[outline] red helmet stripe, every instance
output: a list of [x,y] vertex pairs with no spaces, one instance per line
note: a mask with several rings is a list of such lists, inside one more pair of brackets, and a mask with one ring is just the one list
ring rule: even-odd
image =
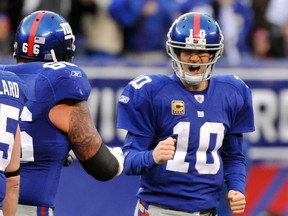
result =
[[200,14],[198,13],[196,13],[194,17],[194,26],[193,35],[194,33],[193,37],[195,38],[199,38],[200,32]]
[[40,12],[35,19],[33,23],[30,31],[30,35],[28,41],[28,51],[27,55],[29,56],[33,56],[34,43],[34,39],[36,34],[37,29],[41,20],[45,14],[45,12]]

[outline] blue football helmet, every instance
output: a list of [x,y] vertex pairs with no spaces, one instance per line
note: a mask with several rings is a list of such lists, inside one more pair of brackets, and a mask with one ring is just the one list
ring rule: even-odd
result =
[[[195,85],[203,81],[210,79],[213,68],[218,59],[222,56],[224,45],[224,38],[221,30],[218,24],[214,19],[207,15],[202,13],[194,12],[190,12],[180,16],[178,19],[176,19],[170,28],[167,35],[166,48],[168,54],[172,59],[172,66],[176,73],[179,78],[185,80],[188,84]],[[203,50],[208,51],[212,57],[210,61],[206,64],[196,64],[184,62],[179,60],[180,49],[199,50]],[[193,67],[197,67],[199,66],[206,65],[206,69],[204,73],[199,75],[194,75],[183,70],[183,64],[190,65]]]
[[23,19],[19,25],[16,34],[14,48],[14,57],[19,57],[36,61],[45,61],[49,62],[66,61],[71,62],[73,58],[76,48],[74,44],[75,37],[69,24],[63,17],[56,13],[49,11],[37,11],[32,13]]

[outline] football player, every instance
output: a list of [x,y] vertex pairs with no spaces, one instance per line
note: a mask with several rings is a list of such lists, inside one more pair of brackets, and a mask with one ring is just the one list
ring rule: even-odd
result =
[[174,71],[171,75],[153,74],[142,75],[131,81],[125,88],[118,101],[118,112],[117,127],[128,131],[124,144],[123,150],[125,157],[124,170],[127,175],[141,175],[140,186],[137,196],[138,201],[134,216],[145,215],[155,216],[160,215],[190,216],[195,215],[217,215],[216,208],[219,201],[222,186],[225,180],[228,188],[227,196],[233,213],[243,213],[245,206],[245,188],[246,180],[245,157],[242,151],[243,133],[254,131],[254,119],[251,92],[247,85],[239,78],[229,74],[212,76],[215,64],[222,54],[224,47],[224,39],[220,27],[214,19],[204,13],[190,12],[179,17],[172,25],[167,35],[167,53],[171,58]]
[[85,72],[75,64],[71,63],[75,52],[74,35],[68,22],[60,15],[50,11],[36,11],[24,18],[18,27],[14,48],[14,55],[18,63],[14,65],[2,65],[0,68],[12,71],[22,78],[29,88],[28,95],[28,100],[21,115],[22,152],[20,172],[21,178],[19,201],[17,212],[19,216],[53,215],[54,201],[59,181],[61,170],[69,151],[72,150],[86,172],[99,181],[108,181],[122,172],[123,157],[121,148],[108,148],[103,142],[95,127],[88,108],[87,101],[91,88]]
[[18,202],[19,188],[20,177],[19,173],[20,161],[20,137],[19,120],[20,114],[24,106],[26,99],[26,91],[24,83],[14,73],[0,70],[0,129],[1,133],[0,140],[1,138],[0,145],[1,152],[0,163],[0,215],[15,215]]

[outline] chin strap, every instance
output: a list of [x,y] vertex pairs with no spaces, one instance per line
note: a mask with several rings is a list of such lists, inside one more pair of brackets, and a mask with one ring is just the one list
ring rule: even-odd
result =
[[51,49],[51,54],[53,61],[54,62],[58,62],[58,61],[56,57],[56,55],[54,49]]

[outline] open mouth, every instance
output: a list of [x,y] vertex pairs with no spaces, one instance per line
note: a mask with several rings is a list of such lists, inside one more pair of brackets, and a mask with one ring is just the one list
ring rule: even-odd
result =
[[189,72],[196,73],[200,70],[200,66],[189,66],[188,70],[189,68]]

